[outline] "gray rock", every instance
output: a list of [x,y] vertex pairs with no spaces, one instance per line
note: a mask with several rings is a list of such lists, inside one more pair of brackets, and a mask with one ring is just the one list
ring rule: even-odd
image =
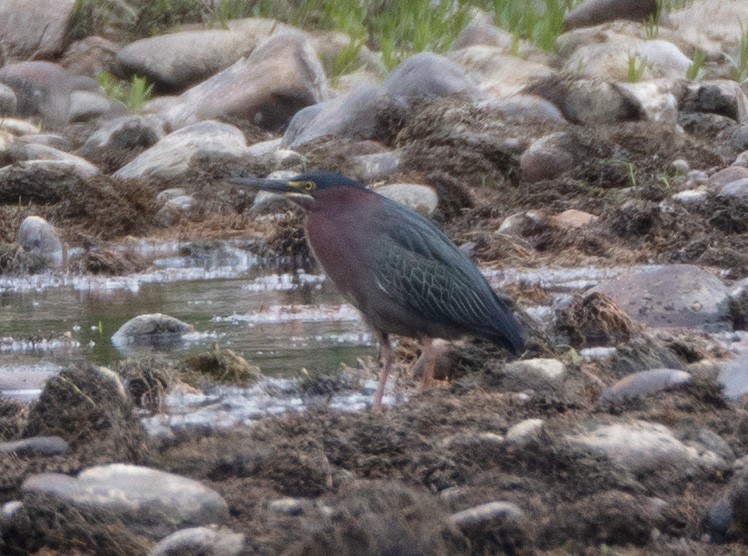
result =
[[187,172],[194,157],[205,157],[213,155],[242,159],[248,154],[244,134],[237,127],[214,121],[204,121],[188,126],[171,133],[114,173],[115,178],[134,178],[151,177],[163,180],[172,180]]
[[123,114],[127,112],[127,108],[118,101],[112,101],[104,95],[97,92],[76,90],[71,93],[68,117],[69,122],[82,122],[117,113]]
[[734,166],[744,167],[748,167],[748,150],[744,151],[738,155],[733,163]]
[[721,498],[712,505],[704,519],[704,524],[712,542],[722,542],[727,535],[732,521],[732,508],[729,500],[725,498]]
[[507,443],[519,446],[525,446],[539,441],[543,435],[545,420],[537,418],[526,419],[514,425],[507,431],[506,438]]
[[358,164],[359,169],[358,173],[360,178],[365,182],[372,181],[383,178],[398,171],[400,167],[401,158],[398,152],[391,151],[355,156],[351,159]]
[[323,69],[307,38],[303,33],[289,31],[272,36],[255,49],[249,57],[241,60],[207,80],[184,92],[173,106],[165,108],[161,113],[174,129],[202,120],[221,117],[234,117],[250,120],[262,128],[273,131],[284,128],[297,111],[325,99],[327,95],[327,84]]
[[65,38],[70,20],[74,11],[75,0],[4,0],[0,5],[0,35],[11,59],[24,60],[32,58],[50,58],[60,53],[64,45]]
[[[278,138],[256,143],[248,147],[247,154],[257,158],[264,159],[272,156],[274,152],[281,147],[282,138]],[[309,109],[310,108],[306,108],[297,113],[297,115]]]
[[476,86],[469,78],[462,67],[456,63],[443,56],[428,52],[422,52],[406,59],[391,72],[383,82],[383,87],[388,94],[397,99],[409,103],[418,99],[431,100],[446,97],[456,96],[468,100],[479,100],[482,95]]
[[[144,76],[160,90],[169,91],[180,91],[208,78],[226,68],[251,52],[258,44],[247,40],[247,34],[237,30],[208,30],[186,31],[160,35],[134,41],[120,50],[117,55],[117,61],[121,72],[126,76]],[[189,56],[185,56],[185,52],[189,52]]]
[[299,516],[304,514],[314,507],[313,503],[310,499],[285,497],[271,501],[268,505],[268,509],[280,514],[295,516]]
[[113,150],[129,150],[134,148],[151,147],[164,137],[164,124],[158,117],[150,116],[127,115],[104,121],[88,138],[78,151],[83,156],[98,156]]
[[565,132],[555,132],[540,138],[533,142],[520,157],[520,167],[524,181],[535,182],[555,178],[575,167],[578,161],[576,154],[579,150],[577,142],[573,136]]
[[708,180],[708,185],[714,188],[719,188],[729,183],[743,179],[748,178],[748,168],[737,166],[731,166],[720,170],[711,175]]
[[431,216],[436,209],[439,200],[437,194],[431,187],[418,184],[397,183],[381,186],[375,189],[377,193],[406,206],[416,211],[425,216]]
[[624,377],[603,391],[600,399],[606,401],[616,401],[635,398],[641,398],[660,391],[679,387],[689,383],[691,379],[691,374],[681,370],[663,368],[637,372]]
[[156,198],[156,203],[163,205],[169,201],[178,197],[186,195],[186,190],[183,188],[171,188],[160,191],[157,195]]
[[681,102],[680,108],[682,112],[712,113],[727,117],[737,122],[743,122],[748,120],[748,100],[739,85],[735,81],[721,80],[713,80],[690,85],[687,89],[686,93]]
[[19,142],[23,144],[34,144],[48,146],[62,151],[69,152],[72,147],[70,141],[65,137],[61,135],[50,133],[36,133],[22,136],[18,138]]
[[59,62],[69,73],[76,75],[83,75],[96,79],[99,74],[106,72],[111,74],[116,73],[115,69],[117,53],[122,45],[99,36],[89,36],[71,44],[66,50],[64,55]]
[[540,96],[555,104],[567,119],[573,122],[586,125],[613,124],[620,121],[637,120],[642,119],[645,114],[639,102],[629,91],[617,84],[597,79],[572,76],[567,74],[541,79],[525,88],[522,93]]
[[53,160],[32,160],[17,163],[0,168],[0,202],[7,203],[17,203],[19,199],[25,202],[32,201],[44,204],[57,202],[73,188],[82,186],[89,174],[81,172],[78,166],[67,161]]
[[40,128],[27,120],[14,118],[2,118],[0,121],[0,130],[10,133],[16,136],[22,136],[40,133]]
[[52,147],[36,143],[28,143],[22,150],[23,157],[28,161],[40,161],[44,160],[61,162],[75,169],[76,173],[81,176],[88,177],[96,175],[100,173],[98,168],[83,158]]
[[75,76],[66,72],[61,66],[49,62],[35,61],[29,61],[8,65],[0,68],[0,83],[4,83],[13,90],[17,98],[17,113],[22,116],[39,116],[46,127],[60,127],[70,121],[71,94],[75,91],[89,91],[96,92],[99,88],[95,80],[81,76]]
[[748,6],[745,2],[726,0],[705,0],[698,2],[694,2],[683,9],[669,14],[669,24],[681,39],[707,54],[707,59],[714,60],[720,59],[732,48],[737,45],[744,30],[745,23],[748,19]]
[[512,362],[506,365],[505,369],[508,374],[525,374],[532,373],[542,377],[550,381],[557,381],[563,379],[566,373],[564,363],[556,359],[544,358],[536,358]]
[[0,442],[0,453],[11,454],[21,457],[49,456],[65,454],[69,448],[69,444],[62,438],[58,436],[37,436],[14,441]]
[[160,538],[181,528],[224,522],[228,517],[228,505],[217,492],[192,479],[146,467],[124,464],[110,464],[90,468],[81,472],[77,478],[57,473],[45,473],[33,475],[26,479],[21,487],[25,499],[30,495],[45,495],[76,509],[105,512],[121,520],[133,532],[153,538]]
[[564,30],[595,25],[602,23],[619,19],[625,19],[637,21],[645,20],[657,13],[657,0],[588,0],[569,11],[564,18]]
[[6,85],[0,83],[0,115],[12,115],[16,112],[17,104],[17,99],[13,89]]
[[338,136],[358,140],[374,140],[386,138],[391,124],[386,119],[390,112],[398,110],[398,104],[382,87],[372,86],[354,90],[347,94],[303,110],[296,114],[283,137],[282,147],[295,148],[325,136]]
[[179,341],[183,334],[194,332],[194,327],[173,317],[159,313],[145,314],[137,316],[123,324],[112,337],[112,343],[116,346],[124,346],[128,344],[139,343],[147,344]]
[[62,244],[54,227],[41,217],[35,216],[29,216],[24,219],[19,228],[17,242],[20,245],[28,252],[39,256],[50,266],[54,268],[58,268],[62,266],[64,259],[64,249]]
[[635,473],[654,472],[665,469],[679,470],[684,473],[697,469],[714,471],[727,468],[727,463],[723,458],[713,452],[690,446],[681,442],[669,428],[661,424],[637,420],[628,422],[592,425],[586,431],[565,435],[566,441],[578,446],[602,453],[614,462]]
[[503,52],[498,48],[487,46],[472,46],[448,53],[448,58],[463,67],[468,77],[477,84],[479,90],[484,93],[496,97],[505,97],[518,93],[530,83],[540,78],[554,74],[555,70],[544,64],[523,59]]
[[727,183],[719,187],[717,191],[717,197],[736,200],[748,200],[748,178],[744,178]]
[[511,121],[534,122],[566,122],[565,118],[558,108],[550,102],[538,96],[522,94],[516,94],[505,98],[495,99],[490,99],[476,103],[476,107],[480,109],[485,109],[498,112],[506,119]]
[[738,537],[744,541],[748,540],[748,469],[744,469],[740,472],[736,473],[732,479],[728,488],[728,499],[730,506],[731,525],[730,530],[735,532]]
[[716,276],[701,268],[691,265],[674,264],[630,271],[616,278],[603,281],[597,286],[591,289],[589,293],[602,293],[608,295],[633,319],[652,326],[669,327],[723,327],[729,315],[729,290]]
[[157,543],[148,554],[148,556],[182,556],[186,555],[203,556],[236,556],[241,552],[244,546],[245,538],[243,534],[234,532],[227,528],[205,527],[195,527],[174,532]]
[[515,213],[505,218],[499,228],[498,233],[518,236],[522,236],[531,232],[537,228],[545,219],[542,213],[532,210],[519,213]]
[[518,539],[526,536],[527,517],[520,507],[510,501],[494,501],[460,511],[451,515],[448,520],[449,524],[457,528],[475,546],[488,548],[480,553],[495,554],[503,552],[500,548],[507,537]]
[[725,397],[732,399],[738,399],[748,395],[748,351],[744,351],[738,355],[738,357],[724,365],[719,374],[718,381],[722,386]]

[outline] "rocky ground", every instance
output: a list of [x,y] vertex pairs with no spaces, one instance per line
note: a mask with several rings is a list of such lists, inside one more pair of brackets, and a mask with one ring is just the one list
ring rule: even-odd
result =
[[[138,252],[119,249],[128,237],[179,238],[209,245],[212,238],[252,237],[258,255],[308,257],[297,213],[225,183],[230,176],[332,169],[349,174],[431,216],[483,266],[499,268],[628,267],[633,271],[559,301],[539,282],[510,284],[507,290],[520,306],[548,306],[543,322],[524,316],[532,341],[519,362],[479,342],[460,343],[441,357],[443,383],[381,413],[341,413],[324,407],[262,420],[253,428],[181,431],[149,438],[138,419],[159,409],[162,395],[189,375],[153,361],[126,361],[118,369],[70,368],[51,380],[32,406],[0,399],[0,553],[10,554],[744,554],[748,540],[748,336],[748,81],[740,73],[748,6],[733,0],[706,0],[669,15],[653,36],[638,2],[621,2],[617,21],[601,20],[598,1],[585,3],[569,15],[554,56],[518,41],[477,15],[446,54],[419,53],[386,73],[374,52],[362,48],[357,70],[330,82],[330,63],[346,44],[334,33],[309,33],[267,20],[236,20],[219,30],[188,29],[122,44],[96,35],[71,44],[64,38],[73,3],[36,1],[47,20],[39,33],[19,22],[20,0],[0,5],[7,60],[0,72],[0,274],[44,272],[126,274],[149,266]],[[92,78],[103,69],[122,76],[147,75],[158,94],[136,112],[104,95]],[[400,389],[414,391],[408,368],[418,353],[412,342],[402,341]],[[322,394],[339,387],[333,376],[302,385]],[[231,354],[231,380],[247,380]]]

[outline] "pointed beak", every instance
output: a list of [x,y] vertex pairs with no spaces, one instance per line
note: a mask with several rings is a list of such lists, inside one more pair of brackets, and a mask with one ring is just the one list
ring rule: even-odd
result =
[[285,180],[267,179],[249,177],[247,178],[232,178],[228,179],[228,182],[239,187],[254,189],[285,195],[299,192],[288,184]]
[[247,178],[230,178],[228,182],[239,187],[254,189],[271,193],[280,196],[308,209],[314,201],[313,196],[301,191],[293,184],[295,182],[276,179],[266,179],[249,177]]

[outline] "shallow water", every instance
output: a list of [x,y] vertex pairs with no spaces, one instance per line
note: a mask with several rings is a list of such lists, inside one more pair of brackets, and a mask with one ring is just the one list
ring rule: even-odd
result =
[[[246,390],[215,389],[197,404],[199,411],[226,422],[244,421],[255,415],[288,410],[308,404],[278,387],[284,377],[294,376],[301,368],[321,372],[337,369],[342,363],[353,367],[359,358],[376,355],[375,340],[354,308],[344,302],[326,279],[315,270],[280,270],[284,265],[264,266],[239,245],[225,242],[204,251],[189,249],[191,256],[178,255],[185,245],[143,243],[127,247],[152,257],[154,267],[148,272],[122,277],[77,276],[50,274],[16,278],[0,277],[0,392],[27,400],[37,395],[44,381],[69,363],[85,361],[106,365],[148,349],[113,345],[110,338],[124,322],[139,314],[162,312],[194,325],[196,332],[185,336],[182,342],[163,351],[173,359],[216,343],[242,354],[249,362],[258,366],[270,381]],[[487,278],[497,288],[509,282],[537,284],[556,292],[557,300],[591,286],[603,278],[618,274],[622,269],[573,268],[562,269],[486,271]],[[351,393],[344,399],[332,398],[327,402],[359,409],[365,402],[360,396],[370,396],[372,383],[364,383],[360,392]],[[200,418],[183,416],[194,402],[176,394],[169,402],[181,423],[188,424]],[[529,311],[541,320],[550,316],[550,307],[533,307]]]

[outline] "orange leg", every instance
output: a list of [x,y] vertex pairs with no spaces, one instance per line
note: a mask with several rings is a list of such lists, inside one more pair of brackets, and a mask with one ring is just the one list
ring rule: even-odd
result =
[[422,379],[421,390],[428,388],[431,384],[433,380],[433,376],[436,362],[436,355],[433,349],[431,337],[422,336],[421,339],[423,350],[424,365]]
[[377,412],[381,411],[382,400],[387,379],[390,371],[394,356],[394,353],[390,343],[388,335],[385,333],[380,333],[380,355],[383,355],[384,360],[383,367],[380,373],[379,383],[374,397],[373,406],[373,410]]

